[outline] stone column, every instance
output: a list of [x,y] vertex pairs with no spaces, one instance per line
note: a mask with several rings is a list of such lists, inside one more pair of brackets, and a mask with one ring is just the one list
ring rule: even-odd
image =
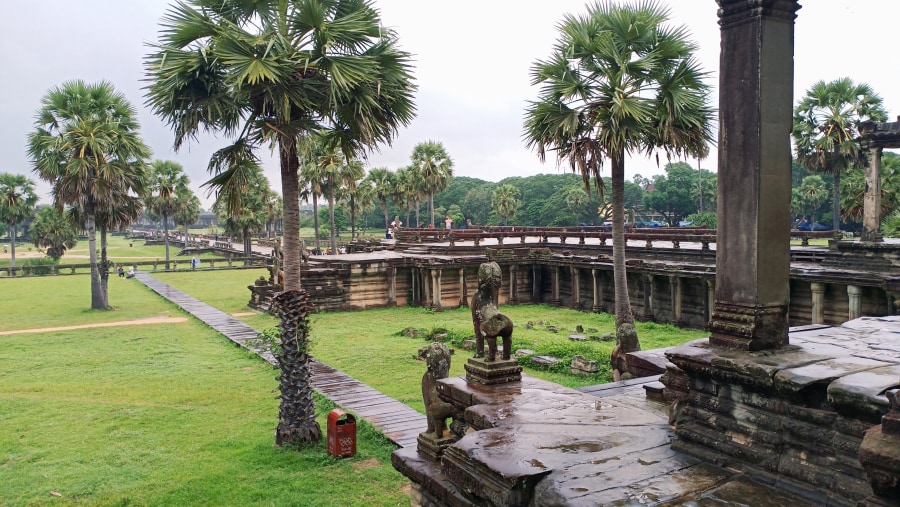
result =
[[723,347],[747,350],[759,350],[785,346],[788,342],[788,307],[789,303],[791,154],[790,133],[792,127],[794,20],[800,5],[796,0],[718,0],[721,35],[719,101],[717,265],[715,302],[710,323],[710,343]]
[[644,320],[652,321],[654,316],[653,287],[653,275],[642,275],[644,310],[643,316]]
[[542,266],[539,264],[532,264],[532,298],[531,303],[537,304],[541,301],[542,270]]
[[853,285],[848,285],[847,287],[849,303],[848,320],[853,320],[859,318],[861,315],[861,287]]
[[593,299],[592,312],[602,312],[602,300],[603,296],[599,269],[592,269],[593,287]]
[[669,279],[671,291],[672,311],[672,315],[673,323],[676,324],[680,323],[682,310],[682,287],[681,278],[670,274]]
[[510,286],[509,293],[509,304],[514,304],[518,303],[517,271],[517,265],[512,263],[509,267]]
[[416,306],[419,305],[420,300],[418,292],[419,288],[419,276],[417,267],[414,266],[409,269],[410,277],[410,281],[412,292],[412,301],[407,303],[407,305],[412,305]]
[[882,242],[883,238],[880,226],[881,218],[881,168],[882,148],[868,148],[868,163],[865,170],[866,188],[863,200],[864,209],[863,226],[861,241],[868,242]]
[[820,324],[824,323],[824,296],[825,288],[824,283],[818,282],[813,282],[811,285],[812,300],[811,319],[811,324]]
[[580,276],[579,278],[580,270],[576,267],[571,267],[572,287],[572,308],[576,309],[580,309]]
[[552,288],[551,305],[559,306],[561,302],[559,294],[559,266],[552,266],[552,278],[551,282]]
[[396,306],[396,267],[387,267],[386,272],[387,281],[388,289],[388,306]]
[[441,280],[441,274],[442,270],[439,268],[432,268],[431,272],[433,295],[433,306],[435,310],[441,310],[442,308],[441,299],[442,301]]
[[432,296],[431,279],[432,277],[429,268],[420,268],[420,275],[422,278],[422,290],[424,298],[424,305],[427,309],[432,307]]
[[460,307],[468,307],[467,292],[465,269],[463,268],[459,268],[459,273],[460,295]]

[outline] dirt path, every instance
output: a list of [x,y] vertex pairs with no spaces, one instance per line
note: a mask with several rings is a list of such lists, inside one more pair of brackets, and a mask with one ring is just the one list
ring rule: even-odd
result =
[[166,317],[161,316],[124,321],[123,321],[58,327],[27,329],[4,331],[0,332],[0,336],[6,335],[32,333],[41,333],[70,330],[90,328],[109,327],[135,325],[180,323],[189,320],[185,317]]

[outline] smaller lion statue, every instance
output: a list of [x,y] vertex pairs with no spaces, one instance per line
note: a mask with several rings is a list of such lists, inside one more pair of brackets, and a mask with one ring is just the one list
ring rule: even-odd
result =
[[426,411],[427,421],[427,428],[426,433],[433,433],[435,437],[439,439],[443,438],[448,428],[446,422],[447,418],[458,417],[457,410],[450,404],[440,399],[437,393],[437,381],[448,377],[449,373],[451,360],[450,351],[447,346],[442,343],[435,342],[429,345],[422,354],[428,368],[422,378],[422,393]]
[[503,341],[502,360],[510,360],[511,338],[514,323],[497,309],[496,302],[501,282],[501,269],[496,262],[482,263],[478,270],[479,280],[478,288],[471,302],[471,309],[476,340],[476,358],[485,357],[484,348],[484,340],[488,341],[488,352],[485,361],[495,361],[497,354],[497,336],[501,337]]

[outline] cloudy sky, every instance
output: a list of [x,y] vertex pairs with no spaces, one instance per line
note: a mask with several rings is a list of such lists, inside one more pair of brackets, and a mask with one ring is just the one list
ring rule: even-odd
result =
[[[398,31],[402,47],[415,55],[418,116],[391,145],[369,156],[368,166],[395,169],[407,164],[414,145],[425,140],[441,141],[454,160],[454,174],[496,181],[506,177],[561,172],[551,160],[542,165],[522,141],[523,112],[527,102],[537,97],[537,90],[529,85],[529,68],[535,60],[547,57],[557,37],[557,24],[565,13],[583,12],[584,0],[455,0],[447,3],[434,0],[374,0],[384,23]],[[166,0],[40,0],[9,5],[0,19],[0,57],[5,75],[0,83],[0,172],[23,173],[36,180],[25,152],[26,136],[34,127],[34,115],[46,90],[72,79],[91,81],[108,80],[138,108],[143,136],[154,152],[154,158],[181,162],[206,208],[211,201],[200,185],[209,178],[205,168],[210,154],[227,143],[227,139],[205,138],[175,153],[171,150],[172,136],[168,128],[143,107],[143,59],[149,50],[146,44],[157,39],[158,23],[170,3]],[[802,0],[796,26],[794,104],[814,82],[848,76],[858,82],[867,82],[881,95],[891,118],[900,114],[900,68],[896,64],[894,36],[900,17],[900,3],[895,0]],[[718,79],[719,35],[715,0],[668,0],[673,23],[686,25],[700,48],[698,56],[709,76],[709,83],[715,87]],[[628,160],[625,174],[650,176],[662,172],[653,160],[638,158]],[[266,150],[261,152],[272,188],[281,188],[277,165]],[[38,182],[42,202],[49,202],[48,185]],[[704,169],[716,170],[715,154],[701,163]]]

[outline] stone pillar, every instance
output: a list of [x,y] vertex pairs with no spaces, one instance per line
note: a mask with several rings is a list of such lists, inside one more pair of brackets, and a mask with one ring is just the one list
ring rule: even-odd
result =
[[552,278],[551,282],[552,288],[551,305],[559,306],[561,302],[559,294],[559,266],[552,266]]
[[420,275],[422,278],[422,288],[424,303],[425,308],[432,308],[432,296],[431,279],[432,277],[429,268],[420,268]]
[[602,312],[602,300],[603,296],[599,269],[592,269],[593,287],[593,299],[592,312]]
[[388,289],[388,306],[396,306],[396,267],[387,267],[386,272],[387,281]]
[[532,264],[532,276],[533,280],[532,291],[532,298],[531,303],[537,303],[541,302],[542,268],[541,264]]
[[811,321],[812,324],[824,324],[824,296],[825,288],[824,283],[818,282],[813,282],[811,285],[812,298]]
[[653,275],[642,275],[643,289],[644,310],[643,315],[644,320],[652,321],[654,317],[653,286]]
[[706,304],[704,309],[705,313],[705,319],[708,323],[712,316],[712,309],[714,308],[715,296],[715,280],[713,279],[706,280],[707,292]]
[[441,299],[442,301],[441,280],[441,274],[442,270],[439,268],[432,268],[431,272],[433,295],[433,306],[435,310],[441,310],[442,308]]
[[883,238],[880,226],[881,218],[881,168],[882,148],[868,148],[868,163],[865,170],[866,188],[863,200],[864,213],[863,220],[863,228],[860,241],[869,242],[882,242]]
[[682,287],[681,278],[670,274],[669,279],[671,291],[672,311],[673,324],[677,324],[681,322],[682,304]]
[[859,318],[861,315],[861,287],[852,285],[848,285],[847,287],[849,302],[848,320],[853,320]]
[[419,276],[417,267],[411,267],[409,271],[410,273],[410,283],[412,291],[412,301],[406,304],[411,305],[418,306],[420,302],[419,294],[418,292],[420,283],[419,282]]
[[465,269],[463,268],[459,268],[459,273],[460,295],[460,307],[468,307],[467,292]]
[[711,343],[718,346],[746,350],[760,350],[785,346],[788,342],[788,307],[789,303],[791,154],[790,133],[792,127],[794,20],[800,5],[796,0],[718,0],[721,35],[719,101],[717,265],[715,302],[710,323]]
[[572,289],[572,302],[571,306],[575,309],[580,309],[580,270],[576,267],[571,267]]
[[509,304],[514,304],[518,303],[517,270],[517,265],[512,263],[509,267],[510,286],[509,293]]

